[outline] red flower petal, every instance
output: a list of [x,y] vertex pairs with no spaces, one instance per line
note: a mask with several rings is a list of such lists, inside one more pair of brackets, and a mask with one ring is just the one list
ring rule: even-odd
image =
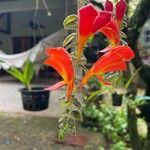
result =
[[119,27],[121,27],[122,21],[125,14],[127,8],[127,4],[124,0],[120,0],[116,5],[116,17]]
[[92,4],[89,4],[89,5],[82,7],[79,11],[79,16],[78,37],[77,49],[76,54],[78,59],[80,58],[81,54],[82,53],[84,49],[84,45],[85,45],[89,37],[92,35],[99,29],[105,25],[110,21],[111,17],[111,13],[109,12],[104,11],[98,12]]
[[112,1],[106,0],[104,9],[107,11],[111,11],[112,13],[113,9],[113,3],[111,2]]
[[51,66],[61,75],[64,80],[65,81],[62,81],[54,85],[47,88],[47,90],[53,90],[58,88],[64,85],[65,84],[67,84],[67,92],[66,96],[68,100],[71,96],[73,89],[74,81],[73,83],[74,79],[74,70],[70,55],[69,54],[66,49],[65,49],[61,47],[56,47],[58,48],[50,48],[46,49],[46,52],[49,57],[46,59],[44,63]]
[[79,15],[78,13],[79,18],[78,27],[78,38],[77,49],[76,54],[78,59],[79,58],[81,54],[84,49],[84,45],[85,45],[89,37],[93,34],[92,31],[92,26],[95,19],[98,14],[97,10],[96,10],[92,4],[87,4],[89,5],[82,7],[79,11]]
[[122,61],[122,58],[116,54],[114,53],[106,52],[108,53],[106,53],[100,58],[99,58],[93,66],[93,71],[95,72],[99,72],[103,70],[103,68],[104,68],[110,64],[120,62],[118,61]]
[[110,13],[106,11],[101,11],[95,19],[93,23],[92,30],[93,34],[94,33],[101,28],[110,22],[111,18],[111,13]]
[[114,62],[110,64],[109,64],[104,68],[100,71],[107,73],[108,72],[119,71],[123,71],[127,69],[126,63],[123,61],[119,61],[121,62]]
[[74,75],[74,73],[72,61],[69,54],[66,49],[65,49],[61,47],[56,47],[58,48],[50,48],[46,49],[46,52],[50,57],[47,58],[44,63],[48,65],[51,65],[62,77],[66,80],[67,77],[67,80],[71,80]]
[[44,89],[45,90],[52,91],[50,90],[55,90],[65,85],[66,83],[63,81],[61,81],[57,83]]
[[82,87],[89,79],[91,77],[95,75],[97,76],[99,80],[105,84],[110,84],[106,82],[108,81],[103,80],[101,76],[103,74],[108,72],[117,71],[121,71],[126,70],[126,63],[124,62],[131,60],[133,57],[134,59],[134,52],[127,46],[119,46],[112,48],[100,58],[99,58],[89,71],[88,71],[82,79],[81,84]]
[[105,81],[102,77],[97,75],[98,76],[96,76],[99,81],[106,85],[110,85],[111,83],[107,81]]
[[61,76],[64,80],[67,80],[67,75],[64,69],[63,68],[62,64],[61,63],[56,61],[56,57],[50,57],[52,58],[47,58],[44,62],[44,64],[49,65],[55,69]]
[[95,8],[92,4],[88,4],[87,6],[82,7],[79,11],[79,34],[82,35],[86,36],[92,33],[91,32],[91,31],[93,23],[95,19],[98,14],[97,10]]
[[105,26],[98,30],[101,32],[106,36],[112,46],[114,46],[119,45],[120,41],[120,30],[117,23],[114,19],[110,19],[112,20]]
[[80,83],[80,87],[81,87],[86,84],[86,83],[94,74],[92,68],[84,75],[84,76],[81,81]]
[[130,47],[126,46],[119,46],[114,48],[113,48],[111,52],[111,53],[115,53],[123,59],[123,60],[128,61],[129,61],[135,57],[135,55],[133,51],[132,51]]

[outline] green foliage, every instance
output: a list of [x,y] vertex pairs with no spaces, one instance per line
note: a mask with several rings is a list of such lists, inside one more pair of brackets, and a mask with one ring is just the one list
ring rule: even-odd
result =
[[76,46],[76,40],[77,34],[76,33],[72,33],[66,37],[62,44],[62,46],[66,48],[67,49],[68,49],[72,48]]
[[[98,109],[95,105],[91,105],[87,107],[83,110],[83,117],[85,122],[86,120],[86,119],[90,120],[93,122],[92,127],[93,129],[98,131],[109,138],[112,142],[113,145],[116,144],[120,145],[119,144],[118,142],[123,143],[121,144],[125,143],[125,144],[129,142],[129,136],[127,130],[127,115],[125,110],[121,110],[119,111],[110,106],[101,105]],[[115,148],[111,150],[116,150]],[[121,148],[120,150],[122,150]]]
[[71,43],[76,37],[76,33],[71,33],[71,34],[67,36],[63,42],[62,46],[63,44],[63,48],[64,47],[68,46],[70,43],[71,45]]
[[[127,144],[126,143],[122,141],[118,141],[117,143],[113,144],[110,150],[129,150],[127,148]],[[99,145],[98,150],[106,150],[101,146],[100,147]]]
[[74,14],[67,16],[64,21],[63,24],[65,29],[68,30],[76,30],[77,26],[77,24],[78,16]]
[[27,59],[24,65],[22,70],[19,69],[15,67],[12,67],[9,69],[5,71],[14,77],[18,80],[29,90],[31,90],[30,83],[33,77],[34,73],[34,68],[33,63],[29,60],[31,59]]
[[59,129],[58,136],[60,140],[63,140],[64,136],[69,133],[71,133],[75,134],[76,132],[76,121],[80,121],[84,120],[82,118],[82,114],[80,110],[81,108],[81,102],[75,97],[73,97],[70,101],[66,101],[64,97],[60,100],[63,102],[61,102],[63,109],[64,107],[64,113],[63,111],[62,115],[59,120]]
[[118,141],[115,145],[114,143],[111,149],[112,150],[127,150],[127,144],[126,143],[122,141]]
[[88,82],[88,94],[89,96],[87,97],[87,101],[89,104],[94,103],[99,105],[99,104],[102,99],[104,94],[108,92],[112,89],[111,86],[102,86],[100,82],[95,78],[91,78]]

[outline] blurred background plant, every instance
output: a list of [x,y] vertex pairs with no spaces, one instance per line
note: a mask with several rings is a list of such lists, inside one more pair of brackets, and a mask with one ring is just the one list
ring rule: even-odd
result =
[[31,87],[31,80],[33,79],[34,71],[34,66],[33,61],[32,63],[30,59],[27,59],[24,64],[24,66],[20,69],[21,68],[11,67],[9,69],[5,70],[6,72],[15,78],[23,84],[27,90],[32,90]]

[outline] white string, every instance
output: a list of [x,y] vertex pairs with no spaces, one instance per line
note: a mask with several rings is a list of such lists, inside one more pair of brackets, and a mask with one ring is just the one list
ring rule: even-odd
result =
[[47,11],[47,16],[51,16],[52,15],[50,11],[49,10],[48,5],[47,5],[45,0],[42,0],[44,6]]

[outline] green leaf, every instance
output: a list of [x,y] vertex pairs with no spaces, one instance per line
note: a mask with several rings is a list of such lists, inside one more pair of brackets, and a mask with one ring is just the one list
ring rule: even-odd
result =
[[79,108],[81,107],[81,103],[78,99],[74,98],[75,99],[72,99],[74,105]]
[[125,22],[127,21],[123,21],[122,23],[121,30],[127,27],[129,25]]
[[78,16],[74,14],[67,16],[64,21],[63,24],[65,29],[70,30],[76,29],[77,28],[77,24]]
[[72,103],[71,101],[63,100],[61,101],[61,105],[64,109],[65,107],[69,107],[73,104]]
[[137,69],[135,73],[130,77],[125,86],[126,89],[128,89],[128,88],[132,82],[133,80],[141,69],[143,68],[141,67],[138,69]]
[[98,94],[99,96],[100,92],[102,96],[102,90],[98,90],[93,92],[92,92],[88,98],[87,101],[91,101],[92,99],[92,103],[94,101],[95,97],[97,97]]
[[125,33],[121,31],[121,37],[125,39],[127,39],[127,37]]
[[64,47],[68,45],[72,40],[76,38],[76,33],[71,33],[73,34],[68,35],[65,39],[62,44],[63,46]]
[[25,85],[25,82],[22,72],[18,69],[14,67],[11,68],[5,71],[17,79],[22,83]]
[[92,44],[94,37],[94,35],[93,35],[89,37],[88,42],[90,44]]
[[68,117],[64,115],[64,116],[61,117],[58,121],[59,123],[64,122],[66,121]]
[[76,44],[74,43],[72,43],[68,45],[64,48],[69,49],[76,46]]
[[33,64],[30,59],[27,59],[24,66],[23,71],[23,76],[26,84],[30,84],[31,80],[33,77],[34,72],[34,68]]
[[75,126],[74,125],[74,120],[71,118],[70,117],[67,121],[67,124],[71,127]]
[[124,40],[121,39],[121,43],[124,45],[128,45],[128,43]]
[[73,109],[75,110],[72,110],[71,114],[75,119],[83,121],[81,120],[83,120],[81,112],[77,109]]

